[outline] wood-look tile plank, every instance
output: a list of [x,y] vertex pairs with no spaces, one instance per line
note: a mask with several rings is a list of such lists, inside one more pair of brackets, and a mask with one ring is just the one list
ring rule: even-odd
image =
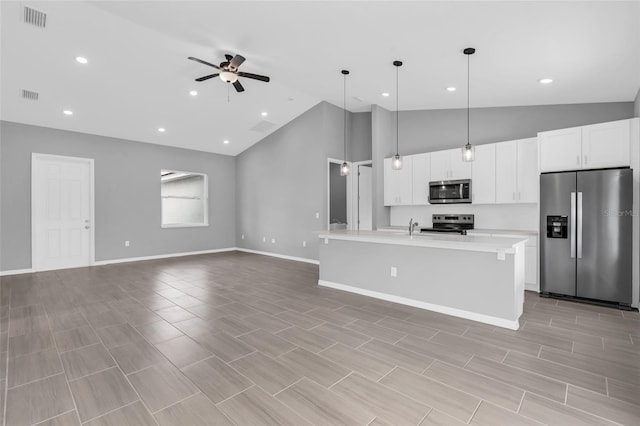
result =
[[570,385],[567,394],[567,405],[587,412],[622,424],[637,425],[640,418],[640,405],[629,404],[627,402],[612,398]]
[[335,342],[311,331],[305,330],[296,326],[295,326],[276,333],[275,335],[284,339],[292,343],[293,344],[306,349],[312,352],[318,352],[334,344]]
[[326,358],[301,348],[297,349],[287,353],[278,358],[279,362],[286,367],[299,375],[307,377],[326,387],[330,386],[350,373],[351,370],[333,362]]
[[392,424],[411,424],[415,425],[422,420],[431,408],[425,405],[412,400],[401,394],[385,386],[354,373],[332,386],[331,390],[339,396],[355,405],[360,406],[374,413]]
[[135,402],[134,403],[108,413],[84,424],[86,426],[121,426],[125,425],[146,426],[154,426],[156,423],[153,418],[145,408],[141,402]]
[[461,351],[474,354],[482,357],[500,362],[507,353],[507,350],[487,343],[481,342],[464,337],[444,332],[440,332],[431,339],[432,342],[441,344],[447,346],[453,350],[457,351]]
[[607,379],[607,388],[609,397],[618,399],[636,405],[640,405],[640,382],[637,386],[627,383],[621,382],[611,379]]
[[359,348],[361,351],[378,358],[383,361],[406,368],[413,371],[420,373],[426,369],[435,359],[377,340],[372,340]]
[[62,353],[60,356],[69,381],[115,366],[113,359],[109,353],[102,344],[97,344]]
[[498,425],[521,426],[540,426],[541,423],[494,405],[486,401],[482,401],[469,424],[476,426],[494,426]]
[[304,314],[339,326],[343,326],[352,322],[358,318],[346,314],[337,310],[333,310],[324,308],[314,308]]
[[6,403],[6,425],[16,426],[31,425],[45,420],[74,409],[74,403],[68,388],[64,374],[60,374],[48,378],[11,389],[7,390]]
[[255,351],[255,349],[249,345],[225,333],[214,333],[194,338],[198,343],[224,361],[228,362]]
[[473,353],[462,351],[463,350],[452,351],[450,347],[434,342],[423,339],[409,334],[408,336],[398,341],[395,345],[401,348],[409,350],[425,356],[443,361],[454,365],[463,366],[472,358]]
[[[49,348],[48,350],[37,352],[22,356],[9,358],[7,384],[9,388],[21,385],[63,372],[62,365],[57,351],[53,348]],[[4,368],[4,364],[0,366]]]
[[182,336],[155,345],[158,350],[170,361],[179,368],[181,368],[212,356],[212,353],[196,342],[187,336]]
[[408,322],[423,326],[426,326],[430,328],[448,332],[452,334],[461,335],[467,330],[468,326],[466,322],[462,319],[424,310],[420,310],[405,320]]
[[248,333],[257,329],[256,327],[244,322],[242,319],[231,316],[226,316],[213,319],[209,321],[213,328],[214,332],[224,332],[230,335],[236,337]]
[[190,396],[198,392],[196,386],[181,373],[178,369],[168,362],[164,362],[138,372],[129,375],[128,378],[144,402],[151,412],[156,412]]
[[232,362],[229,365],[271,394],[275,394],[303,377],[299,372],[295,372],[278,361],[271,358],[259,352],[255,352]]
[[259,425],[288,426],[309,425],[309,423],[293,411],[284,405],[277,399],[268,394],[255,385],[239,394],[219,404],[218,408],[238,425]]
[[250,387],[254,384],[247,378],[215,356],[184,368],[183,372],[207,397],[215,403],[218,403]]
[[37,426],[80,426],[80,423],[77,412],[73,410],[37,424]]
[[526,393],[520,409],[519,414],[548,425],[555,424],[569,425],[569,424],[592,425],[592,426],[601,425],[614,426],[616,423],[608,421],[560,403],[530,393]]
[[408,322],[404,321],[394,318],[385,318],[376,323],[377,325],[388,328],[407,334],[409,334],[426,339],[429,339],[435,335],[438,331],[437,329],[426,326]]
[[359,319],[345,326],[345,328],[350,329],[384,342],[393,344],[409,334],[388,328],[369,322]]
[[279,400],[292,409],[303,418],[314,424],[335,425],[365,425],[371,422],[375,418],[375,414],[367,410],[360,407],[356,407],[320,385],[308,379],[305,378],[276,395]]
[[110,351],[117,363],[126,375],[131,373],[161,362],[166,360],[164,356],[154,347],[145,341],[144,340],[140,340],[126,345],[120,346],[110,349]]
[[541,347],[540,343],[533,342],[522,339],[517,335],[510,335],[488,331],[481,329],[472,328],[465,332],[464,336],[474,340],[480,341],[511,350],[521,352],[530,355],[537,356]]
[[319,355],[332,361],[338,365],[344,366],[346,368],[357,372],[363,376],[372,380],[377,381],[394,368],[394,364],[384,361],[356,349],[350,348],[340,344],[336,344],[320,352]]
[[119,370],[115,367],[110,369],[87,376],[69,383],[72,392],[76,403],[81,421],[84,422],[138,400],[138,396],[129,383]]
[[108,348],[112,348],[137,341],[143,339],[142,335],[135,330],[130,324],[123,324],[101,328],[96,331],[103,343]]
[[432,409],[424,420],[420,424],[420,426],[462,426],[466,424],[438,410]]
[[214,404],[201,393],[197,394],[154,414],[154,417],[160,426],[190,425],[207,426],[232,426],[233,424]]
[[552,378],[601,393],[606,395],[606,380],[604,376],[591,373],[564,365],[516,352],[509,352],[503,363],[539,374],[543,376]]
[[606,361],[626,366],[632,368],[636,368],[640,369],[640,352],[619,350],[613,348],[605,349],[577,342],[575,342],[573,348],[573,353],[586,355]]
[[100,339],[89,325],[80,327],[60,332],[54,334],[54,338],[58,349],[61,352],[95,344],[100,343]]
[[275,317],[294,325],[299,327],[303,329],[309,329],[323,323],[324,321],[320,319],[313,317],[307,315],[302,313],[291,311],[286,311],[275,315]]
[[141,333],[147,340],[155,344],[185,335],[182,332],[172,325],[162,319],[161,321],[151,323],[140,326],[136,326],[137,331]]
[[463,422],[467,423],[473,415],[480,402],[480,399],[443,384],[421,375],[409,371],[402,368],[397,368],[380,380],[381,383],[426,405],[444,412]]
[[12,337],[8,337],[8,356],[9,358],[28,354],[44,350],[54,345],[54,342],[49,332],[45,332],[43,333],[34,333]]
[[525,391],[518,388],[476,373],[437,361],[436,361],[425,371],[424,375],[439,382],[476,396],[480,398],[515,412],[517,411]]
[[353,347],[357,347],[366,342],[372,339],[371,337],[349,329],[327,322],[311,329],[311,331],[325,337],[330,340],[341,343],[347,346]]
[[272,315],[269,315],[262,313],[254,315],[248,316],[243,318],[243,321],[247,324],[257,329],[262,329],[267,331],[271,333],[275,333],[290,327],[294,325],[287,322]]
[[547,377],[542,376],[504,364],[478,357],[474,357],[465,368],[474,372],[511,385],[521,389],[526,390],[559,402],[564,402],[567,386],[567,384]]
[[261,329],[245,334],[237,338],[247,344],[255,348],[259,351],[272,357],[276,357],[296,348],[296,346],[289,342],[265,330]]
[[374,323],[384,318],[384,315],[361,309],[351,306],[347,305],[340,308],[335,311],[337,312],[355,318],[369,322]]

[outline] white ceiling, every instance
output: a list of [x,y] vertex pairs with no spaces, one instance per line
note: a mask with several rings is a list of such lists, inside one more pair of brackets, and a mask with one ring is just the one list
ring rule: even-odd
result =
[[[471,59],[471,107],[632,101],[640,85],[640,1],[575,1],[367,2],[180,1],[76,2],[49,1],[45,2],[1,2],[1,102],[0,119],[231,155],[236,155],[322,100],[343,106],[342,68],[352,71],[347,81],[347,108],[351,111],[368,111],[373,103],[395,111],[395,69],[391,61],[398,59],[406,63],[400,70],[400,110],[458,108],[466,106],[466,57],[461,50],[469,45],[478,49]],[[241,78],[246,91],[239,94],[218,78],[198,83],[192,80],[216,70],[185,59],[191,55],[218,64],[225,53],[241,54],[247,58],[240,70],[271,76],[270,84]],[[23,4],[48,13],[46,30],[20,22]],[[262,121],[261,111],[274,126],[260,133],[249,129]],[[21,99],[22,88],[40,92],[38,102]],[[537,81],[545,76],[555,79],[551,85],[540,85]],[[73,59],[79,55],[89,58],[88,65],[80,65]],[[73,117],[61,114],[64,108],[74,111]],[[446,92],[447,85],[459,87],[456,92]],[[198,90],[198,97],[189,96],[189,90]],[[392,93],[385,99],[380,92]],[[160,134],[157,127],[168,129]]]

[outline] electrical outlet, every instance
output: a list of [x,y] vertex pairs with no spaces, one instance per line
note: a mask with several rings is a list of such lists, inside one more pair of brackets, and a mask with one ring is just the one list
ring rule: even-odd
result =
[[303,247],[306,247],[306,241],[303,241],[302,244]]
[[397,267],[393,267],[393,265],[390,269],[391,278],[392,277],[397,277]]
[[315,214],[315,218],[318,219],[320,218],[319,212],[316,212]]
[[262,241],[263,239],[263,243],[266,242],[266,238],[264,235]]
[[272,238],[271,241],[272,244],[275,244],[276,241],[275,238]]
[[128,240],[124,242],[125,247],[129,247],[130,245],[130,240],[129,242]]

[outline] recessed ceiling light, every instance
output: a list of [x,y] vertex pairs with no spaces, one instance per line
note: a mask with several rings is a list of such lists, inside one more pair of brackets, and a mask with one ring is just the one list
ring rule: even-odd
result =
[[388,97],[391,95],[387,92],[384,92],[380,94],[384,97]]
[[75,58],[76,61],[81,64],[86,64],[88,63],[88,59],[84,57],[80,56],[79,56]]
[[229,140],[224,140],[223,143],[225,144],[229,144]]
[[64,110],[63,112],[64,114],[69,116],[73,115],[73,112],[69,110]]
[[165,132],[166,130],[165,128],[161,127],[159,127],[158,130],[158,132]]
[[549,84],[553,82],[554,81],[550,78],[544,78],[539,80],[539,83],[544,84]]
[[450,92],[453,92],[457,90],[456,87],[447,87],[446,90]]
[[261,116],[265,117],[269,115],[268,114],[267,112],[263,112],[262,111]]
[[188,93],[192,96],[197,96],[198,94],[198,92],[194,90],[192,90]]

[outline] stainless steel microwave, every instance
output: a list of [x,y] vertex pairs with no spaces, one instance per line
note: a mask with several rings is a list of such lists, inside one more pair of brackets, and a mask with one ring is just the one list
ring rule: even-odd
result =
[[472,187],[471,183],[471,179],[461,179],[463,180],[431,181],[429,184],[429,193],[428,200],[430,204],[468,203],[472,202],[471,191]]

